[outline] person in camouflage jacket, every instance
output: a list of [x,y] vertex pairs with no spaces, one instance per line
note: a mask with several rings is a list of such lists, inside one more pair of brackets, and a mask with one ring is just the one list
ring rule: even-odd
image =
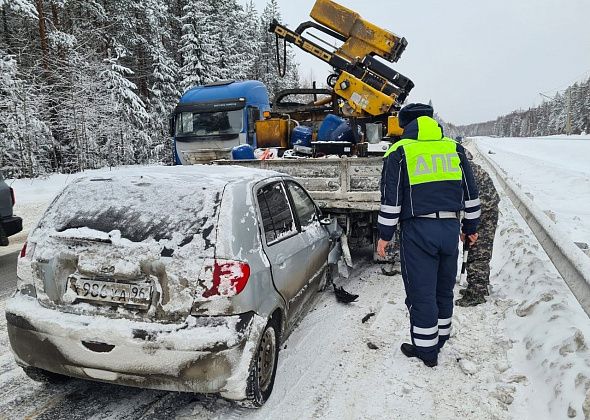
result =
[[461,306],[474,306],[485,302],[485,298],[489,293],[490,261],[492,257],[493,245],[498,219],[498,204],[500,200],[499,196],[489,175],[481,166],[471,161],[474,176],[478,185],[481,204],[481,216],[479,228],[479,239],[476,244],[471,246],[469,251],[467,265],[467,279],[468,285],[466,289],[459,291],[464,296],[456,301],[456,305]]

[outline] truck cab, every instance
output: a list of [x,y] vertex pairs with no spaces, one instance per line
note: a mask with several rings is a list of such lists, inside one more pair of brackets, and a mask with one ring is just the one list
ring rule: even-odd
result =
[[256,81],[222,81],[206,85],[194,87],[183,94],[170,119],[170,133],[174,140],[174,163],[184,165],[208,162],[218,159],[230,158],[233,147],[244,144],[248,144],[256,148],[255,122],[263,118],[263,113],[270,110],[270,103],[268,91],[263,83]]

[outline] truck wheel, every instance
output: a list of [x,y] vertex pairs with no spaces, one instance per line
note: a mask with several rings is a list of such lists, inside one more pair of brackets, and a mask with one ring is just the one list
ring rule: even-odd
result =
[[263,331],[258,347],[251,363],[246,392],[247,398],[242,404],[253,408],[261,407],[271,395],[273,389],[278,361],[279,343],[279,329],[276,318],[272,318]]
[[62,384],[69,381],[71,378],[67,376],[51,372],[41,369],[30,366],[28,367],[24,367],[22,368],[25,374],[31,379],[37,382],[51,384]]

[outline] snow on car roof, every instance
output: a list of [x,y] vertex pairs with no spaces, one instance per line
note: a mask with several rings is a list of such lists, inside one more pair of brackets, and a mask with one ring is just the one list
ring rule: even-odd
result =
[[229,183],[234,183],[258,181],[266,178],[280,175],[277,171],[248,168],[239,166],[203,165],[189,165],[187,166],[163,166],[141,167],[127,167],[120,169],[112,173],[102,174],[99,176],[83,177],[80,179],[112,179],[141,177],[147,179],[156,179],[162,182],[173,182],[177,181],[195,183],[202,185],[206,180],[211,186],[216,185],[220,187]]

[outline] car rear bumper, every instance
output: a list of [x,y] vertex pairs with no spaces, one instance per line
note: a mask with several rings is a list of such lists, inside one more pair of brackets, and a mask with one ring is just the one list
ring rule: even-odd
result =
[[12,349],[18,364],[22,366],[32,366],[52,372],[74,377],[145,388],[202,393],[218,393],[227,398],[239,400],[245,398],[246,383],[251,359],[266,321],[253,313],[221,317],[189,317],[185,323],[173,325],[141,322],[97,316],[69,314],[41,306],[36,299],[17,293],[6,305],[7,328]]
[[22,222],[22,218],[15,216],[6,218],[0,219],[0,223],[2,226],[7,236],[11,236],[22,231],[23,227]]

